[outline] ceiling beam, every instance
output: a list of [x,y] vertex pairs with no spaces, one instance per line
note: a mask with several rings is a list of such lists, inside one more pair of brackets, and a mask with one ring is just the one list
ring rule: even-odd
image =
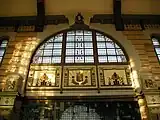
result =
[[35,29],[37,30],[35,31],[39,31],[42,32],[45,24],[45,4],[44,0],[37,0],[37,19],[36,17],[37,24]]
[[114,22],[116,30],[123,30],[124,28],[124,27],[121,15],[122,14],[121,11],[121,0],[113,0],[113,8],[114,18]]

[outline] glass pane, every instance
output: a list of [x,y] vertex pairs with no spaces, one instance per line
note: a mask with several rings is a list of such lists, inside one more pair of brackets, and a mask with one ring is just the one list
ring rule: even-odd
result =
[[83,35],[83,31],[81,30],[76,30],[76,35]]
[[158,59],[160,60],[160,55],[158,55]]
[[75,48],[84,48],[84,43],[82,42],[76,42],[75,44]]
[[154,38],[152,38],[153,45],[159,45],[159,43],[158,39]]
[[98,42],[99,41],[105,41],[104,36],[96,36]]
[[75,56],[75,63],[84,63],[84,56]]
[[68,33],[67,31],[67,35],[75,35],[75,31],[69,31]]
[[48,44],[45,44],[41,45],[39,49],[42,50],[40,49],[44,49],[44,47]]
[[107,62],[107,57],[105,56],[100,56],[98,57],[99,61],[100,62]]
[[0,49],[0,56],[3,56],[5,51],[4,49]]
[[67,42],[70,41],[74,41],[75,40],[75,36],[67,36]]
[[92,36],[84,36],[84,41],[92,41]]
[[3,39],[2,44],[7,44],[8,42],[8,40],[4,40]]
[[62,43],[54,43],[54,48],[62,48]]
[[97,42],[97,48],[106,48],[105,42]]
[[155,48],[157,54],[160,54],[160,48]]
[[83,42],[83,36],[75,36],[76,38],[76,40],[74,41],[79,42]]
[[6,44],[1,44],[0,47],[6,47],[8,45]]
[[61,57],[52,57],[52,63],[61,63]]
[[111,42],[113,41],[109,38],[105,36],[105,40]]
[[50,39],[49,39],[46,44],[51,43],[55,42],[54,41],[54,37]]
[[74,43],[66,43],[66,48],[74,48]]
[[115,48],[114,43],[112,42],[107,42],[106,44],[107,48]]
[[51,63],[51,57],[43,57],[43,63]]
[[117,48],[121,48],[116,44],[115,42],[115,47]]
[[116,49],[117,56],[118,55],[124,55],[123,51],[120,49]]
[[98,55],[106,55],[106,49],[98,49]]
[[66,55],[74,55],[74,49],[66,49]]
[[38,57],[38,62],[36,59],[35,62],[42,63],[42,57]]
[[61,49],[54,49],[53,52],[53,56],[60,55],[61,55]]
[[52,50],[44,50],[43,56],[52,56]]
[[107,49],[107,54],[110,55],[116,55],[115,49]]
[[45,49],[52,49],[53,47],[53,43],[48,43],[47,45],[46,43]]
[[56,36],[55,35],[54,42],[62,42],[62,35],[64,34],[60,34]]
[[84,50],[82,49],[75,49],[75,55],[84,55]]
[[87,56],[85,58],[85,63],[94,63],[94,57],[92,56],[93,57]]
[[102,34],[97,32],[96,33],[97,36],[102,36]]
[[85,49],[85,55],[93,55],[93,49]]
[[3,40],[2,43],[0,42],[1,43],[0,46],[1,47],[6,47],[8,42],[7,40]]
[[2,57],[0,57],[0,63],[2,61]]
[[85,48],[93,48],[93,44],[91,43],[85,43]]
[[90,31],[84,31],[84,35],[88,35],[92,36],[92,32]]
[[108,61],[111,62],[117,62],[117,60],[116,56],[108,56]]
[[42,56],[43,52],[43,50],[38,50],[35,55],[36,56]]
[[74,63],[74,57],[66,57],[65,60],[66,63]]
[[118,62],[127,62],[125,56],[117,56]]

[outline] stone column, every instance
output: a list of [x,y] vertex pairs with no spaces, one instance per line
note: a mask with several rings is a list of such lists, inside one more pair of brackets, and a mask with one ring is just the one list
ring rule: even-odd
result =
[[136,90],[136,97],[137,97],[140,110],[141,118],[143,120],[150,120],[149,115],[149,109],[148,108],[146,99],[142,91],[138,92]]

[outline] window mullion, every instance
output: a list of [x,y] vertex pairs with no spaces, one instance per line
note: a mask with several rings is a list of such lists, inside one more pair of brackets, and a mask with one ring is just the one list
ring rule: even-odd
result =
[[96,34],[96,32],[94,31],[92,31],[92,36],[93,46],[94,56],[93,54],[94,58],[94,62],[97,66],[98,64],[98,53],[97,49],[98,51],[97,47]]
[[61,58],[61,62],[63,66],[65,64],[66,50],[66,45],[67,33],[65,33],[67,32],[63,33],[62,44]]
[[84,61],[85,64],[85,46],[84,33],[84,29],[83,31],[83,51],[84,55],[83,53]]

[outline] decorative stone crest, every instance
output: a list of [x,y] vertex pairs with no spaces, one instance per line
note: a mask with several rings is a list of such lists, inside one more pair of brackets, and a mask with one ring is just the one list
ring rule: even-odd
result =
[[84,18],[81,14],[80,11],[75,18],[75,24],[84,24]]
[[73,29],[89,29],[89,26],[84,23],[84,18],[79,11],[78,13],[75,17],[75,23],[70,27]]
[[18,74],[9,74],[8,76],[7,74],[6,80],[6,84],[4,90],[7,91],[16,91],[17,89],[17,85],[21,83],[19,82],[21,82],[23,78]]
[[157,86],[153,80],[151,79],[146,79],[144,80],[145,82],[145,87],[148,88],[153,88],[157,87]]

